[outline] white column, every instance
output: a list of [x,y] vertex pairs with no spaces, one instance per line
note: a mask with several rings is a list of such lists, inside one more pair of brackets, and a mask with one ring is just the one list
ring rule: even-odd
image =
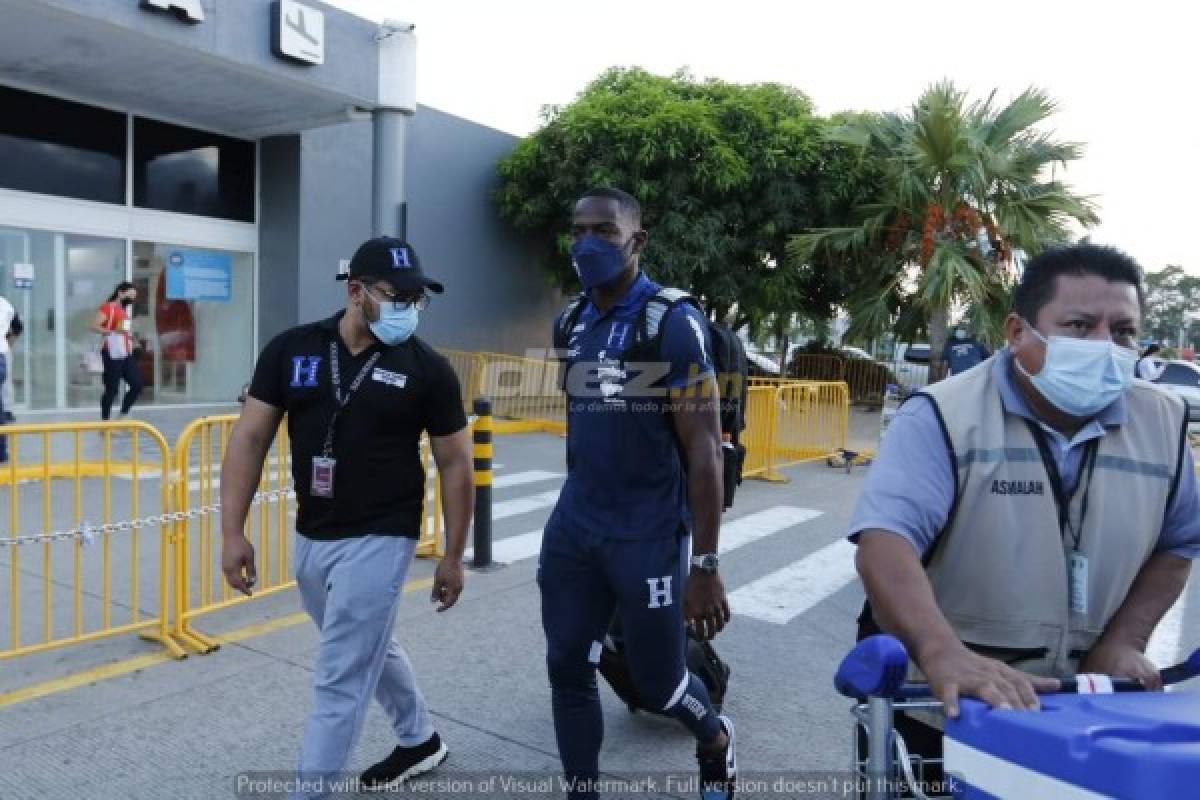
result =
[[373,189],[373,236],[390,235],[404,237],[406,233],[406,139],[408,120],[416,111],[415,82],[416,60],[416,39],[412,24],[385,20],[376,37],[379,54],[378,99],[373,114],[374,140]]

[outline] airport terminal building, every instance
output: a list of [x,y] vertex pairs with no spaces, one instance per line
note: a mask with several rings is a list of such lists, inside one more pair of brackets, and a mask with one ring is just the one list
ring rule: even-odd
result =
[[548,290],[525,245],[497,219],[490,197],[495,162],[512,148],[513,137],[415,103],[416,49],[410,25],[373,23],[314,0],[0,0],[0,290],[26,322],[11,362],[18,413],[97,407],[101,381],[80,363],[97,338],[88,326],[116,283],[129,279],[140,289],[133,320],[147,405],[226,404],[249,377],[255,356],[266,339],[288,326],[327,315],[344,303],[344,285],[333,281],[339,264],[369,235],[407,233],[428,269],[448,286],[422,318],[421,335],[439,346],[516,352],[542,344],[559,296]]

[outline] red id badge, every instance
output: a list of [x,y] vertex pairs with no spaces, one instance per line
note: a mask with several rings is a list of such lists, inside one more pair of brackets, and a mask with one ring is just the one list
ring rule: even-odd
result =
[[332,498],[334,493],[334,475],[336,462],[335,458],[319,457],[312,457],[312,472],[310,494],[315,497],[326,498]]

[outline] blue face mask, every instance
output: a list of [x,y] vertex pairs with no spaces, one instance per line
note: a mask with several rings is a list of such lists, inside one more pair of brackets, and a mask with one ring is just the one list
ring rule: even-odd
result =
[[572,245],[571,253],[575,269],[584,289],[589,290],[609,285],[619,279],[626,265],[625,247],[616,245],[607,240],[592,234],[586,234]]
[[404,310],[396,310],[391,302],[379,303],[379,318],[368,323],[372,334],[384,344],[391,346],[397,345],[409,339],[417,328],[419,312],[416,307],[412,306]]
[[1030,375],[1018,360],[1014,359],[1018,369],[1029,378],[1035,388],[1054,406],[1070,416],[1083,418],[1092,417],[1115,402],[1132,383],[1137,356],[1135,352],[1107,340],[1083,339],[1052,335],[1048,339],[1027,322],[1028,329],[1047,345],[1042,371],[1035,375]]

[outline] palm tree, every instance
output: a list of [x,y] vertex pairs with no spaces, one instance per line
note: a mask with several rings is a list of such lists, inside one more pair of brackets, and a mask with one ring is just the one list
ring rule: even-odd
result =
[[1082,157],[1083,145],[1056,141],[1036,128],[1055,112],[1055,104],[1043,91],[1030,87],[1002,108],[995,107],[995,91],[984,100],[972,102],[948,80],[927,88],[908,114],[859,115],[828,134],[836,141],[858,147],[863,156],[882,165],[884,176],[877,201],[859,207],[859,225],[813,230],[791,237],[788,256],[802,263],[838,257],[856,265],[848,302],[852,337],[873,337],[890,328],[909,337],[927,329],[937,375],[950,312],[955,305],[969,307],[991,337],[998,336],[1021,257],[1071,239],[1073,224],[1086,228],[1099,222],[1093,203],[1055,178],[1054,170]]

